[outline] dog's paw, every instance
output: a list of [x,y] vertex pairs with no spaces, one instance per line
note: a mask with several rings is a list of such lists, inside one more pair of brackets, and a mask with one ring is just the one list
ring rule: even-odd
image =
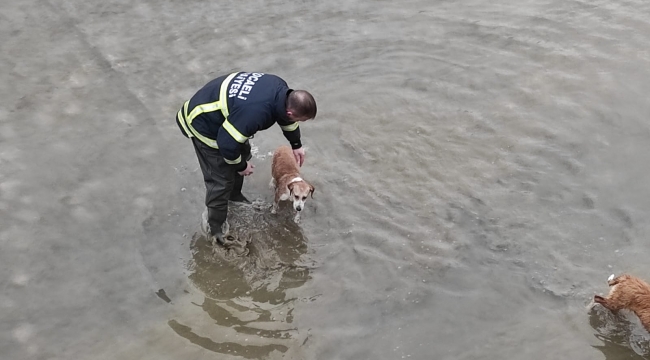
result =
[[277,214],[277,209],[274,205],[271,209],[271,214],[275,214],[273,215]]
[[611,274],[608,278],[607,280],[608,282],[612,281],[615,277],[615,274]]

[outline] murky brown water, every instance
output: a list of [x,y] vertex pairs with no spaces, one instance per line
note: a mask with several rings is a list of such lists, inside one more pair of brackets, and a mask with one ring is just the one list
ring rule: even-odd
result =
[[[2,2],[0,29],[0,251],[0,357],[4,359],[526,359],[640,359],[647,352],[650,337],[633,318],[585,308],[594,294],[607,292],[606,278],[612,273],[631,272],[649,280],[650,142],[650,3],[643,1],[342,1],[318,2],[40,1]],[[293,87],[311,90],[320,105],[318,118],[302,127],[308,153],[303,175],[317,187],[298,228],[286,213],[274,217],[267,211],[237,206],[232,220],[238,235],[251,238],[251,253],[243,259],[212,252],[198,232],[204,189],[191,144],[180,135],[173,119],[179,105],[211,78],[240,68],[279,74]],[[270,129],[254,137],[256,171],[243,189],[249,197],[271,202],[269,152],[284,142],[279,129]]]

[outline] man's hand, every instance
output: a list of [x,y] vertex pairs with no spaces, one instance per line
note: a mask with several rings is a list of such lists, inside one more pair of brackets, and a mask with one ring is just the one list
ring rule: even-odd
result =
[[237,173],[243,176],[248,176],[252,174],[255,167],[252,163],[247,161],[247,166],[245,170],[239,172]]
[[296,161],[297,163],[300,167],[303,165],[305,156],[305,151],[303,147],[297,149],[293,149],[293,153]]

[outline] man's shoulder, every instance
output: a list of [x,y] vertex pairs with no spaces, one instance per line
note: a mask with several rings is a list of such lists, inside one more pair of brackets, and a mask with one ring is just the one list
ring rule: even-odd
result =
[[274,83],[280,86],[286,86],[287,84],[285,80],[279,76],[274,74],[264,73],[264,79],[270,83]]

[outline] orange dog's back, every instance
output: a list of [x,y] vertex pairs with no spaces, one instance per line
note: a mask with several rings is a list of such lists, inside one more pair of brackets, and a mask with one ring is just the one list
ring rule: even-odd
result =
[[624,309],[630,310],[636,314],[645,328],[650,332],[650,285],[641,279],[631,275],[624,274],[617,277],[612,276],[608,279],[608,283],[611,288],[607,297],[603,297],[598,295],[594,296],[594,302],[599,303],[611,311],[615,312]]
[[278,181],[284,176],[289,175],[295,175],[299,174],[299,169],[292,151],[291,147],[284,145],[286,146],[281,146],[276,149],[273,155],[272,166],[272,175],[275,180]]

